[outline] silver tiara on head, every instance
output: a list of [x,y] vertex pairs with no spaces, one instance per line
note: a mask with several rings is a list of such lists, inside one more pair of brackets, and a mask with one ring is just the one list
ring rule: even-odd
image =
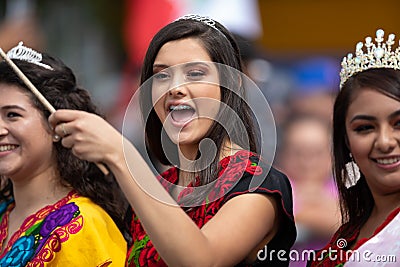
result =
[[186,20],[193,20],[201,22],[212,28],[219,31],[219,29],[215,26],[216,24],[214,20],[209,17],[205,16],[203,16],[196,14],[189,14],[182,16],[175,20],[175,21]]
[[188,14],[186,15],[185,15],[176,19],[175,21],[188,20],[192,20],[200,22],[214,29],[219,32],[225,37],[226,37],[216,26],[216,21],[207,16],[204,16],[196,14]]
[[7,56],[11,59],[16,59],[28,62],[45,68],[50,70],[54,69],[50,66],[41,62],[42,60],[42,54],[34,50],[23,45],[23,44],[22,40],[18,45],[11,49],[7,52]]
[[364,45],[362,42],[357,43],[355,55],[350,53],[345,57],[343,59],[341,63],[340,82],[340,88],[342,88],[343,84],[352,76],[357,73],[368,69],[377,68],[388,68],[400,70],[400,39],[398,48],[392,51],[392,46],[395,42],[395,34],[390,34],[386,42],[384,42],[384,32],[382,29],[378,29],[376,33],[376,39],[375,37],[376,44],[372,42],[372,37],[365,37],[365,45],[366,49],[365,53],[362,49]]

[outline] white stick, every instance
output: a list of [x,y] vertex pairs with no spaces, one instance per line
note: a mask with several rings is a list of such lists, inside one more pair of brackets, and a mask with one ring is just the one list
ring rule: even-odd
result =
[[12,68],[18,76],[26,85],[39,100],[51,113],[55,113],[55,109],[47,100],[36,88],[31,82],[24,74],[4,52],[0,47],[0,53],[1,55],[4,59]]
[[[54,113],[56,110],[31,82],[25,75],[15,64],[6,54],[0,47],[0,54],[4,59],[11,67],[15,72],[17,75],[25,84],[39,100],[51,113]],[[95,163],[100,170],[106,175],[109,173],[107,169],[103,164],[99,163]]]

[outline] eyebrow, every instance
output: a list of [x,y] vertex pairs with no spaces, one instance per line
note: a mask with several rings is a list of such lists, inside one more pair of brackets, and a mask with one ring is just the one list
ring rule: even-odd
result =
[[153,70],[156,69],[162,69],[167,68],[170,66],[163,64],[154,64],[153,66]]
[[393,118],[400,115],[400,110],[395,111],[397,112],[392,113],[389,117],[389,118]]
[[183,66],[185,67],[189,67],[197,65],[201,65],[206,67],[210,67],[210,64],[208,62],[198,61],[196,62],[192,62],[184,63]]
[[[179,64],[177,65],[180,65],[184,67],[189,67],[197,65],[202,65],[208,67],[210,67],[210,64],[207,63],[209,62],[198,61],[193,61],[195,62],[190,62]],[[171,67],[175,67],[173,66],[169,66],[165,64],[154,64],[153,66],[153,70],[155,69],[159,69],[159,68],[163,69]]]
[[[352,122],[356,120],[366,120],[371,121],[377,119],[373,116],[367,115],[357,115],[353,117],[350,122]],[[400,110],[398,110],[389,115],[389,119],[391,119],[395,117],[400,115]]]
[[367,120],[371,121],[375,119],[375,117],[367,115],[357,115],[353,117],[350,121],[350,123],[351,123],[357,120]]
[[25,111],[27,110],[22,107],[18,105],[5,105],[7,106],[3,106],[1,109],[3,110],[16,109],[23,111]]

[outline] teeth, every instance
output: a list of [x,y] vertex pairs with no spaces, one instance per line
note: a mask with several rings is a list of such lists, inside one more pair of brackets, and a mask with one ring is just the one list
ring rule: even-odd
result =
[[186,110],[193,109],[193,108],[187,105],[182,105],[174,106],[176,105],[172,105],[168,108],[171,110]]
[[392,158],[388,159],[377,159],[376,161],[380,164],[392,164],[398,162],[400,159],[400,158]]
[[15,145],[3,145],[1,146],[0,147],[0,152],[9,151],[14,149],[18,147]]

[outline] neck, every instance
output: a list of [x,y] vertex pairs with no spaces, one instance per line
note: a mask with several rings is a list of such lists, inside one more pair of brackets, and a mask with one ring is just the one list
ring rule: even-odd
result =
[[240,150],[243,150],[243,148],[238,145],[233,143],[227,138],[226,138],[223,143],[219,156],[219,160],[221,160],[226,157],[234,155],[234,154]]
[[[178,184],[185,186],[190,182],[194,180],[193,179],[196,175],[197,172],[196,167],[196,159],[198,152],[198,146],[180,146],[179,158],[180,164],[179,179]],[[220,160],[226,157],[234,154],[238,151],[242,149],[241,147],[233,143],[227,138],[223,142],[219,153],[217,152],[219,159]],[[206,156],[201,155],[201,158],[197,160],[204,160],[209,161],[210,164],[213,160],[213,155],[204,155]]]
[[15,202],[15,206],[13,213],[19,214],[25,217],[48,205],[54,204],[56,202],[67,195],[71,188],[63,185],[60,182],[60,177],[53,170],[47,170],[38,175],[27,177],[23,180],[13,180],[13,193]]
[[179,154],[179,160],[181,165],[184,164],[186,165],[190,163],[187,163],[193,161],[196,159],[199,147],[197,143],[196,145],[180,145],[179,148],[180,151],[178,152]]
[[399,207],[400,207],[400,193],[393,193],[395,194],[383,195],[378,195],[374,194],[374,200],[375,204],[372,211],[372,216],[380,217],[385,218],[395,209]]

